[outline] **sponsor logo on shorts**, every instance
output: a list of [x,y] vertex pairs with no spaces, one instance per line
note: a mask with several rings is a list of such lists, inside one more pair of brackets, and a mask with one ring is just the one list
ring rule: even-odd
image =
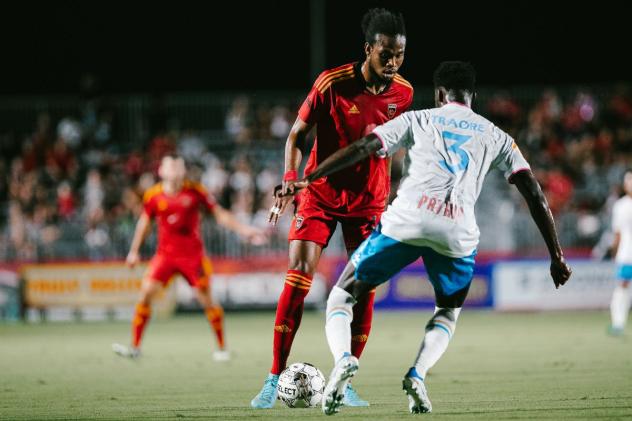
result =
[[304,217],[300,216],[296,216],[295,226],[297,230],[300,229],[303,223],[304,219]]

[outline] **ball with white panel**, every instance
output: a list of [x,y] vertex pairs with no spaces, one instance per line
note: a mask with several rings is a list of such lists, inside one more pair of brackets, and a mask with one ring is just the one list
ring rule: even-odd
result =
[[303,408],[319,406],[321,403],[325,386],[325,379],[321,371],[312,364],[304,362],[290,364],[280,375],[277,387],[279,399],[285,403],[289,408]]

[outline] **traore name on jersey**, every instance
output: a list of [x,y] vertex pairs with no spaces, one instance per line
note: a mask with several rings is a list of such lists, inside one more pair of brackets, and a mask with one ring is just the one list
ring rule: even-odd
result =
[[446,119],[445,116],[432,115],[432,120],[433,124],[437,124],[453,128],[476,131],[482,133],[487,129],[487,125],[466,120],[459,120],[452,118]]

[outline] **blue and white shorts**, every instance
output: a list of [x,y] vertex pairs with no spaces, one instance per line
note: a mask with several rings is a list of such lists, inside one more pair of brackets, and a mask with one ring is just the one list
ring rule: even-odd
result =
[[458,258],[449,257],[438,253],[429,247],[416,246],[400,242],[381,233],[381,226],[378,226],[350,257],[356,269],[355,274],[356,279],[376,286],[387,281],[401,270],[421,257],[435,292],[436,302],[439,307],[457,308],[462,306],[470,286],[473,276],[476,251],[469,256]]

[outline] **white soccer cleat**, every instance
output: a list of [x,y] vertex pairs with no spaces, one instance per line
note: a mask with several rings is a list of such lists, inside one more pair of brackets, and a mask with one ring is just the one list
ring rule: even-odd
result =
[[213,360],[217,362],[226,362],[231,360],[231,355],[230,351],[226,350],[217,350],[213,352]]
[[344,406],[355,407],[366,407],[370,406],[369,402],[364,400],[360,398],[358,394],[352,386],[350,382],[349,382],[344,393],[344,397],[342,403]]
[[414,367],[411,367],[403,379],[403,389],[408,397],[409,403],[409,410],[411,414],[426,413],[430,413],[432,410],[432,405],[428,396],[423,379],[419,375]]
[[355,374],[359,367],[358,359],[352,355],[348,355],[341,358],[336,364],[332,371],[324,391],[322,403],[322,410],[327,415],[332,415],[338,412],[339,408],[342,404],[346,388],[349,381]]
[[112,343],[112,349],[117,355],[128,358],[134,359],[140,357],[141,353],[139,348],[130,346],[123,345],[118,343]]

